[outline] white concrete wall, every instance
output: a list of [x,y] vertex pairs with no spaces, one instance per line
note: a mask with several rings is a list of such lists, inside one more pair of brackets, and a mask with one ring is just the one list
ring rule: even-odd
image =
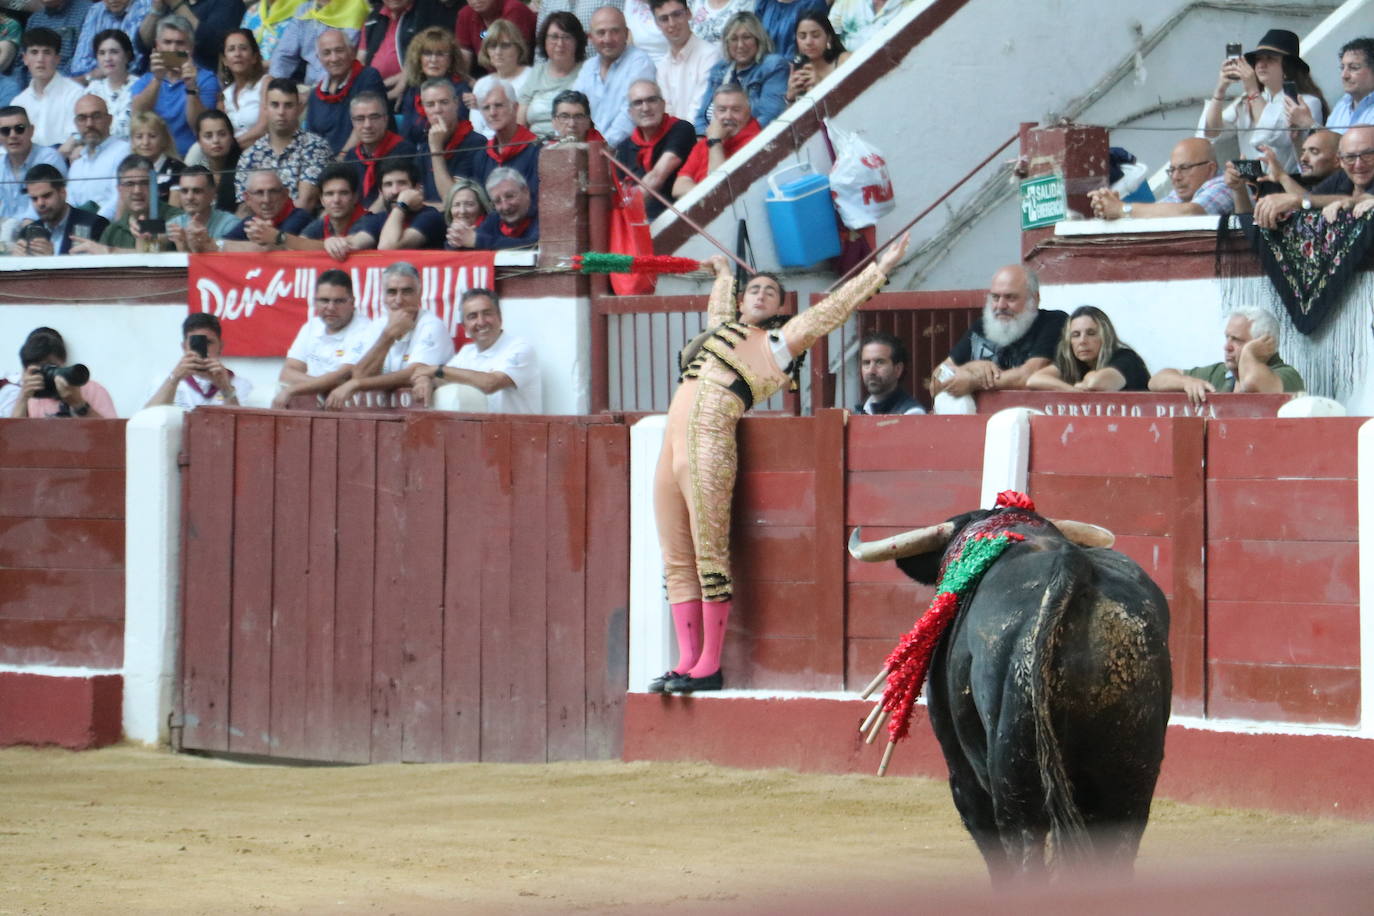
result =
[[169,715],[172,709],[179,642],[181,478],[177,461],[182,442],[183,413],[170,405],[141,410],[127,425],[126,521],[123,728],[126,739],[147,744],[167,743],[169,739]]

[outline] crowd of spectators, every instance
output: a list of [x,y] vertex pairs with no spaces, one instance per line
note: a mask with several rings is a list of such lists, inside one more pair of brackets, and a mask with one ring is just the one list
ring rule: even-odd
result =
[[[1278,324],[1273,314],[1255,307],[1239,307],[1226,317],[1221,362],[1184,370],[1165,368],[1151,374],[1142,358],[1118,337],[1111,319],[1103,310],[1086,304],[1069,313],[1039,307],[1039,280],[1034,271],[1017,263],[994,272],[983,310],[930,379],[936,413],[976,413],[973,395],[981,391],[1018,390],[1098,392],[1131,391],[1180,392],[1198,406],[1212,393],[1293,393],[1305,390],[1304,380],[1278,354]],[[892,390],[884,386],[883,350],[866,338],[862,355],[863,381],[875,397]],[[887,355],[889,363],[904,360],[904,352],[894,348]],[[858,409],[871,413],[899,412],[872,408],[867,402]]]
[[[0,17],[0,140],[6,148],[0,207],[15,253],[33,255],[157,250],[208,251],[323,250],[340,263],[359,250],[510,248],[538,243],[538,156],[550,142],[601,142],[647,186],[650,218],[716,170],[782,111],[842,65],[850,48],[893,19],[905,0],[650,0],[546,0],[534,10],[522,0],[282,0],[244,5],[233,0],[44,0],[24,25]],[[1094,215],[1108,219],[1253,212],[1257,224],[1273,228],[1298,209],[1362,215],[1374,208],[1374,38],[1350,40],[1339,52],[1342,95],[1330,104],[1292,32],[1270,29],[1251,50],[1228,49],[1194,135],[1178,141],[1170,155],[1171,193],[1156,202],[1129,202],[1111,188],[1090,194]],[[1101,310],[1086,306],[1069,315],[1039,308],[1034,274],[1017,265],[995,273],[984,314],[936,372],[931,389],[947,403],[986,389],[1179,390],[1196,400],[1221,390],[1287,390],[1302,381],[1277,356],[1273,332],[1257,314],[1237,313],[1226,329],[1226,360],[1211,367],[1151,374]],[[284,391],[301,383],[337,402],[359,391],[406,385],[449,360],[425,315],[412,315],[405,271],[387,275],[398,303],[344,377],[326,389],[301,381],[340,371],[283,378]],[[862,349],[866,412],[909,412],[913,405],[896,396],[907,359],[893,340],[868,340]],[[182,335],[210,341],[209,354],[187,354],[171,381],[234,391],[218,368],[219,328],[197,327]],[[1252,168],[1218,160],[1213,140],[1232,131]],[[481,327],[488,336],[499,307],[493,295]],[[346,319],[317,332],[326,337],[350,326]],[[412,344],[434,336],[435,353]]]
[[[1180,140],[1172,150],[1167,171],[1173,189],[1161,201],[1126,201],[1118,189],[1106,188],[1089,193],[1094,217],[1110,219],[1253,213],[1256,223],[1271,229],[1297,209],[1325,209],[1330,219],[1343,209],[1361,214],[1374,206],[1371,184],[1374,173],[1374,60],[1374,38],[1362,37],[1347,42],[1339,50],[1339,79],[1344,94],[1331,106],[1301,53],[1297,34],[1276,28],[1265,33],[1253,49],[1242,52],[1240,44],[1231,46],[1219,69],[1217,81],[1204,106],[1196,136]],[[1235,136],[1242,158],[1222,163],[1212,142],[1228,132]]]
[[[841,64],[851,46],[894,17],[907,0],[856,0],[828,6],[823,0],[467,0],[35,0],[27,18],[0,14],[0,138],[7,152],[0,182],[0,239],[18,254],[178,250],[193,252],[323,247],[340,260],[363,248],[519,247],[537,243],[538,154],[549,142],[602,142],[666,201],[676,199]],[[397,161],[413,167],[414,187],[401,196],[384,194],[382,169]],[[331,165],[350,166],[356,180],[348,210],[331,209],[321,193],[328,169],[341,207],[347,183]],[[384,233],[386,207],[396,207],[398,232]],[[651,217],[663,211],[662,200],[646,195]]]

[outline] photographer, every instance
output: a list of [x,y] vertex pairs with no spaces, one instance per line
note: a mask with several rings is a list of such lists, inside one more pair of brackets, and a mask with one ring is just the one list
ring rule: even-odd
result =
[[145,406],[172,405],[188,411],[200,406],[239,406],[239,396],[247,396],[252,389],[249,380],[239,378],[220,362],[222,335],[219,319],[209,313],[197,313],[187,316],[182,325],[182,357],[166,378],[155,382],[157,386]]
[[88,418],[113,418],[117,416],[110,395],[99,383],[89,380],[89,370],[82,364],[66,366],[67,354],[65,343],[60,333],[51,328],[41,327],[31,332],[19,352],[21,362],[24,367],[20,380],[0,386],[0,406],[7,406],[2,415],[17,418],[77,417]]

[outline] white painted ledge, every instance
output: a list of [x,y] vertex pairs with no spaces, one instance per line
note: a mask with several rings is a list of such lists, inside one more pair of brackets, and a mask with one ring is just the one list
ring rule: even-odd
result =
[[632,693],[644,692],[649,682],[667,670],[673,663],[676,644],[663,587],[662,557],[659,550],[653,503],[653,479],[666,428],[666,415],[654,415],[640,420],[630,429],[630,512],[629,657],[627,690]]
[[1031,436],[1030,417],[1041,413],[1028,407],[1002,409],[990,417],[985,428],[985,442],[979,506],[988,509],[993,508],[998,494],[1006,490],[1028,493],[1028,468]]
[[180,521],[181,484],[178,457],[181,446],[185,412],[171,405],[142,409],[127,422],[126,433],[126,521],[123,728],[126,739],[151,744],[169,742],[168,718],[171,711],[179,635]]
[[1218,216],[1199,216],[1105,220],[1099,219],[1071,220],[1055,224],[1055,235],[1059,237],[1075,237],[1101,235],[1132,235],[1194,231],[1209,232],[1217,230]]

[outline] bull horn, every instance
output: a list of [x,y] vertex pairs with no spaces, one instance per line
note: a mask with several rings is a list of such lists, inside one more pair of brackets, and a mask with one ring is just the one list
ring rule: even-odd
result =
[[937,525],[916,529],[873,542],[863,543],[860,539],[861,528],[856,528],[851,535],[848,547],[850,555],[856,559],[868,562],[878,562],[912,556],[943,548],[954,533],[954,522],[947,521]]
[[1102,527],[1088,523],[1071,520],[1051,519],[1052,524],[1070,541],[1083,547],[1102,547],[1109,548],[1114,545],[1115,537],[1111,531]]

